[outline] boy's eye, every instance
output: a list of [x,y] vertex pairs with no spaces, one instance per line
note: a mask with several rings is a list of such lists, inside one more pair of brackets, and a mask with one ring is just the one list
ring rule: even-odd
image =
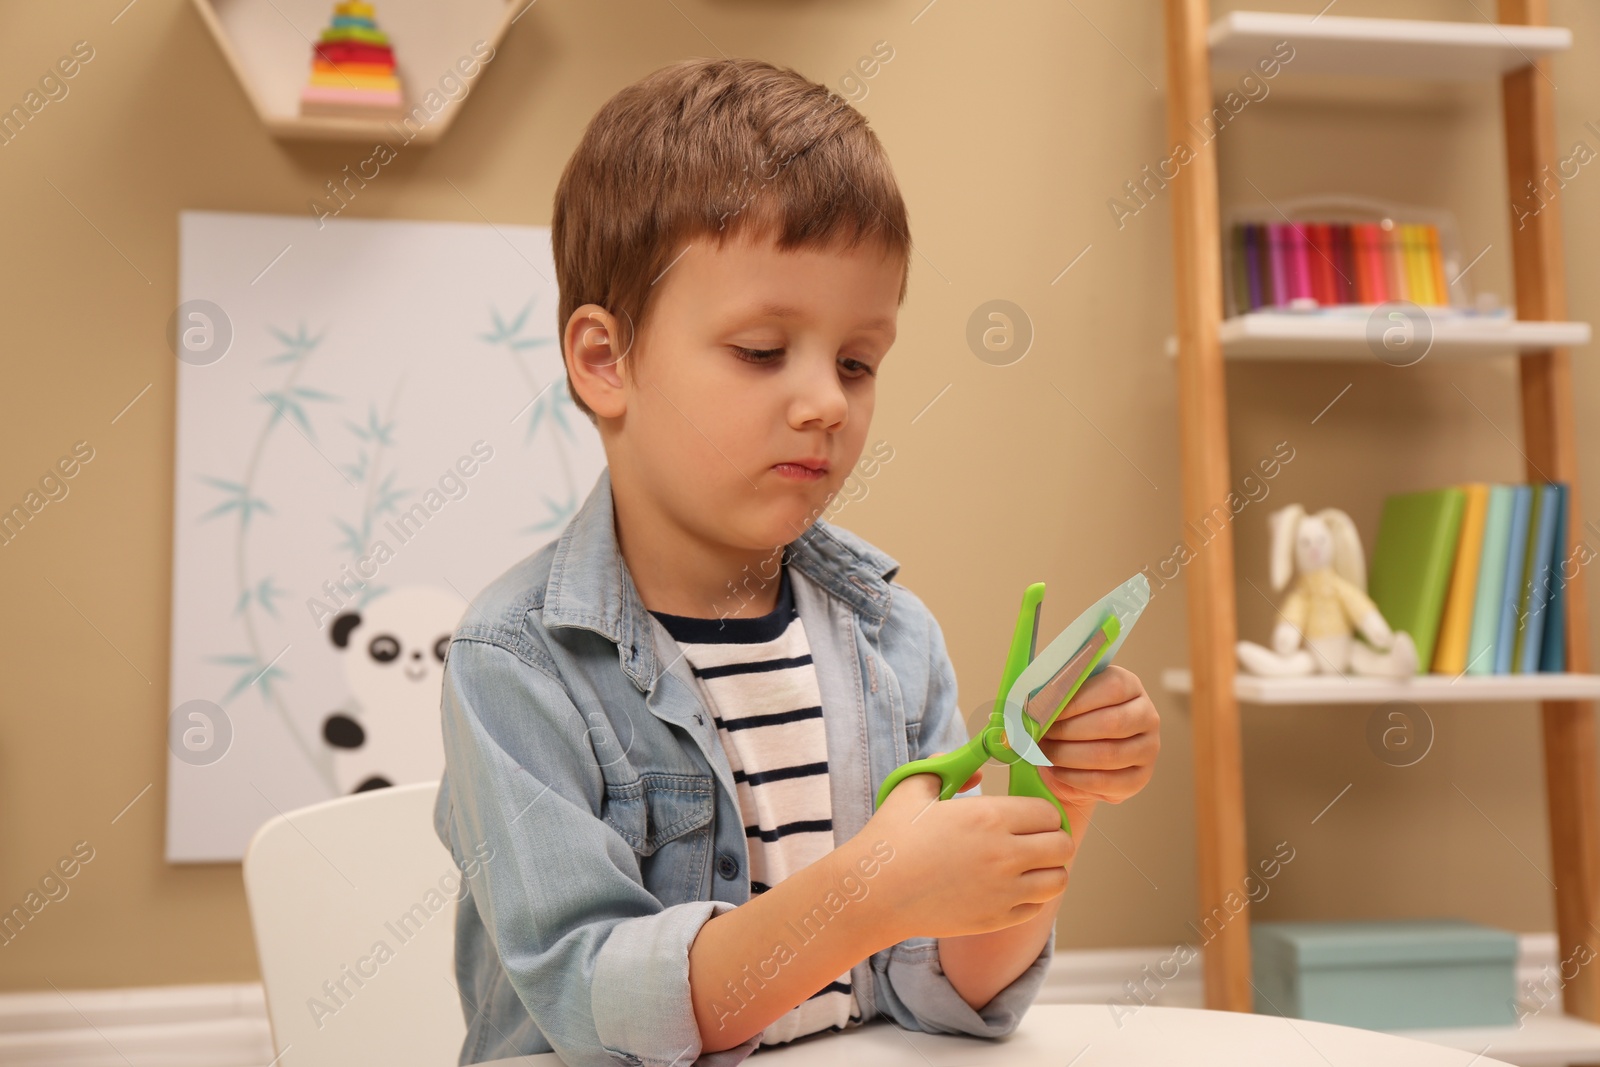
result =
[[[770,363],[785,353],[784,348],[766,349],[753,349],[740,346],[731,346],[741,359],[752,363],[763,364]],[[840,364],[852,378],[876,375],[870,364],[853,358],[846,357],[840,360]]]

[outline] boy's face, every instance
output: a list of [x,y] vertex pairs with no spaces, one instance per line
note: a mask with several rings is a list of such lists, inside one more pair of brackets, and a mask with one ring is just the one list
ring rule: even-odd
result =
[[894,340],[903,266],[873,243],[851,249],[779,251],[771,237],[737,235],[721,246],[706,238],[696,238],[659,279],[647,320],[635,341],[628,369],[597,400],[615,485],[638,501],[636,516],[671,522],[690,537],[737,550],[772,550],[797,538],[821,515],[861,455],[875,405],[875,376]]

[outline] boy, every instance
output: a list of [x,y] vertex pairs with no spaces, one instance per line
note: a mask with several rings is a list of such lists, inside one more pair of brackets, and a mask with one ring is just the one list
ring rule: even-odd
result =
[[[594,117],[557,186],[552,227],[571,398],[598,425],[609,464],[560,538],[515,566],[477,597],[450,643],[442,703],[446,764],[435,824],[459,863],[481,859],[459,902],[456,973],[468,1030],[461,1063],[554,1050],[566,1064],[736,1065],[758,1047],[857,1025],[880,1014],[909,1029],[991,1036],[1010,1034],[1038,991],[1054,948],[1054,921],[1076,848],[1053,807],[1039,798],[978,796],[975,775],[958,803],[938,803],[934,776],[912,776],[874,812],[876,788],[894,767],[967,740],[941,628],[918,597],[894,580],[899,564],[857,536],[818,519],[861,457],[873,411],[874,383],[892,343],[910,255],[906,213],[881,146],[853,107],[792,71],[749,60],[691,60],[664,68],[618,94]],[[1114,666],[1085,686],[1043,745],[1080,839],[1097,801],[1119,802],[1145,785],[1160,741],[1156,712],[1135,676]]]

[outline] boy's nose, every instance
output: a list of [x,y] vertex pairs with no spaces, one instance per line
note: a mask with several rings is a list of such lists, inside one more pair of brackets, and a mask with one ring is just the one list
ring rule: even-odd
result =
[[833,426],[843,421],[848,411],[848,400],[835,363],[832,359],[818,359],[808,364],[792,405],[793,420],[797,428],[819,420],[826,426]]

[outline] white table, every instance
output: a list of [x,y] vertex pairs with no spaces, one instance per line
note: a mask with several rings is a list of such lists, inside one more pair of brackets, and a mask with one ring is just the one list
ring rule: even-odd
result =
[[[1046,1067],[1242,1067],[1259,1064],[1268,1067],[1434,1067],[1494,1067],[1503,1061],[1389,1034],[1276,1016],[1149,1006],[1116,1018],[1106,1005],[1034,1005],[1011,1037],[998,1040],[905,1031],[879,1018],[854,1031],[801,1038],[795,1045],[760,1050],[747,1061],[762,1067]],[[562,1067],[554,1053],[493,1061],[495,1067]]]

